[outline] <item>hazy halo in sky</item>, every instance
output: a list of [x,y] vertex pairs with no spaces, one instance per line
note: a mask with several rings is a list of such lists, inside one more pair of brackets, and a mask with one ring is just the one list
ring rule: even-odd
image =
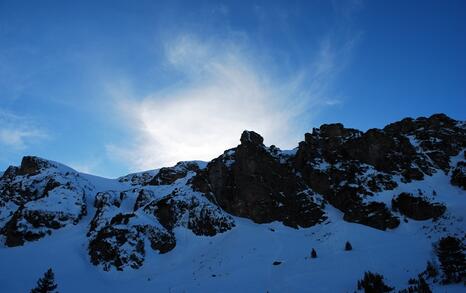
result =
[[[165,43],[165,54],[167,63],[184,77],[184,82],[173,88],[164,89],[141,98],[135,97],[130,93],[111,89],[117,102],[117,114],[131,126],[134,133],[134,140],[128,144],[108,144],[107,149],[110,154],[128,162],[133,171],[172,165],[181,160],[211,160],[227,149],[236,146],[243,130],[253,130],[263,135],[267,144],[275,144],[283,148],[294,148],[302,135],[292,121],[313,105],[317,108],[319,104],[335,104],[336,100],[325,100],[320,92],[334,70],[334,56],[328,41],[324,43],[313,66],[314,72],[311,76],[304,72],[278,80],[272,79],[266,68],[259,66],[244,48],[231,42],[223,42],[201,39],[193,35],[183,34]],[[312,113],[306,113],[307,119],[312,118]]]

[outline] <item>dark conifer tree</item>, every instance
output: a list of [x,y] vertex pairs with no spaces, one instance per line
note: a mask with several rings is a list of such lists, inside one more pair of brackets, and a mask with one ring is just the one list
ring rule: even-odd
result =
[[463,281],[466,277],[466,262],[463,245],[461,241],[457,238],[450,236],[441,239],[438,244],[436,249],[437,255],[440,261],[442,270],[444,274],[444,283],[457,283]]
[[38,279],[37,286],[31,290],[31,293],[57,293],[56,288],[57,290],[57,284],[55,284],[55,279],[54,274],[51,268],[49,268],[42,278]]
[[352,246],[350,242],[348,240],[345,245],[345,250],[347,251],[351,251],[352,250]]
[[376,273],[366,272],[363,279],[359,281],[358,282],[357,286],[358,290],[364,290],[365,293],[376,293],[389,292],[393,290],[393,288],[386,285],[383,280],[384,279],[382,275]]
[[313,248],[311,252],[311,258],[316,258],[317,256],[317,254],[314,248]]
[[428,261],[427,263],[426,270],[428,278],[432,278],[437,276],[438,274],[437,270],[433,264],[431,263],[433,262]]
[[432,292],[429,286],[425,280],[422,276],[419,276],[417,292],[420,293],[432,293]]

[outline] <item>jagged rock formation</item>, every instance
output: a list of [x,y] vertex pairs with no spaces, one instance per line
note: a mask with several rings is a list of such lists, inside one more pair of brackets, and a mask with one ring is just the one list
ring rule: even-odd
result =
[[320,222],[325,219],[324,213],[318,197],[308,187],[291,169],[289,165],[285,163],[288,157],[275,148],[268,148],[263,145],[263,138],[255,132],[245,130],[241,137],[241,143],[237,148],[226,151],[223,155],[209,163],[204,171],[193,180],[193,186],[206,194],[223,209],[235,215],[249,218],[258,223],[270,222],[276,220],[281,221],[286,225],[296,227],[308,227]]
[[199,172],[200,169],[198,163],[194,162],[178,162],[175,166],[171,167],[167,167],[161,168],[157,174],[149,181],[148,180],[147,185],[169,185],[173,183],[177,180],[186,176],[190,171],[195,172]]
[[323,125],[318,129],[314,129],[312,133],[306,133],[304,141],[300,143],[293,164],[295,168],[314,191],[321,193],[328,202],[345,213],[344,218],[349,221],[360,223],[384,230],[398,226],[399,221],[388,209],[383,203],[367,203],[364,199],[376,192],[394,189],[397,185],[397,178],[402,182],[409,182],[413,180],[422,180],[425,175],[431,175],[439,169],[445,172],[449,172],[450,157],[458,155],[466,146],[466,130],[463,123],[454,120],[441,113],[427,118],[422,117],[417,119],[407,118],[387,126],[383,129],[371,129],[364,133],[358,130],[344,128],[342,124]]
[[97,265],[102,264],[104,270],[108,270],[113,266],[118,270],[122,270],[124,266],[128,265],[133,268],[138,268],[143,264],[145,253],[144,246],[144,242],[146,238],[151,242],[151,246],[154,250],[158,250],[162,253],[169,251],[175,246],[176,241],[174,235],[163,227],[155,219],[147,219],[147,215],[136,213],[136,211],[126,210],[124,208],[129,206],[126,202],[130,196],[131,191],[123,192],[107,191],[109,192],[98,193],[94,204],[96,212],[90,226],[88,234],[90,238],[89,247],[89,253],[93,264]]
[[36,240],[52,233],[52,231],[63,227],[69,224],[77,224],[87,211],[86,200],[86,194],[93,192],[93,186],[79,175],[76,171],[62,165],[35,157],[24,157],[20,167],[10,166],[3,175],[0,181],[0,222],[1,228],[0,232],[5,238],[5,245],[10,246],[22,245],[26,241]]
[[118,182],[123,183],[128,183],[132,185],[132,186],[147,185],[148,182],[152,180],[159,170],[151,170],[147,171],[136,173],[129,174],[118,178]]
[[[63,227],[84,222],[87,227],[88,252],[91,262],[106,270],[142,267],[147,253],[145,243],[149,243],[152,250],[162,253],[170,252],[177,244],[176,229],[182,228],[190,230],[194,235],[213,236],[236,227],[232,215],[248,218],[257,223],[280,222],[294,228],[310,227],[325,221],[329,215],[328,205],[342,211],[344,220],[383,230],[394,229],[400,225],[399,215],[418,220],[436,219],[446,213],[446,206],[429,199],[401,193],[394,190],[406,183],[421,180],[438,172],[448,175],[452,183],[466,190],[466,124],[437,113],[429,118],[407,119],[389,125],[382,129],[371,129],[365,132],[345,127],[341,124],[326,124],[306,135],[294,151],[283,151],[274,146],[266,147],[260,135],[252,131],[243,132],[238,146],[225,152],[207,164],[202,162],[181,162],[172,167],[132,174],[102,183],[96,179],[54,162],[34,157],[24,157],[20,167],[10,166],[0,177],[0,240],[7,246],[18,246],[44,237]],[[382,200],[377,194],[390,192],[388,199]],[[388,207],[393,196],[392,209]]]
[[[101,192],[97,194],[94,205],[96,212],[91,222],[88,234],[90,240],[88,250],[93,264],[102,266],[104,270],[110,270],[113,266],[118,270],[122,270],[127,266],[135,269],[140,267],[144,262],[145,254],[144,241],[149,241],[151,248],[161,253],[165,253],[173,249],[176,245],[176,239],[172,229],[181,226],[190,229],[194,234],[199,235],[213,236],[226,231],[235,226],[232,218],[210,202],[200,194],[193,191],[186,183],[187,177],[185,180],[170,188],[169,194],[164,195],[149,188],[141,187],[119,192],[113,191]],[[186,172],[184,177],[189,176]],[[196,173],[191,172],[190,176]]]

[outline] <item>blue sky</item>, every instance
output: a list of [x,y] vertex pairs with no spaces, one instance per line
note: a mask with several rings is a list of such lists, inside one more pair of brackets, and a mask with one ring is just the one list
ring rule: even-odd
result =
[[214,158],[224,150],[237,145],[242,129],[256,130],[264,136],[267,144],[275,144],[282,148],[292,148],[301,140],[305,132],[323,123],[342,122],[345,126],[363,129],[378,127],[407,116],[416,117],[443,112],[457,119],[466,119],[466,1],[155,1],[0,1],[0,169],[20,162],[22,155],[33,154],[65,163],[79,170],[115,178],[130,172],[170,165],[180,160]]

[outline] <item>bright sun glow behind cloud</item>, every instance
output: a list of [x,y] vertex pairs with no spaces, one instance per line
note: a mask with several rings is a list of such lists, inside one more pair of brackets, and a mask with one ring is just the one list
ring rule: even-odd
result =
[[166,58],[169,65],[184,75],[186,81],[182,85],[151,94],[141,99],[130,94],[122,95],[121,92],[116,96],[119,114],[132,126],[136,138],[128,145],[108,145],[107,149],[111,155],[116,156],[130,163],[133,170],[142,170],[171,165],[181,160],[209,160],[219,155],[226,149],[236,146],[243,129],[253,130],[264,136],[266,143],[275,144],[283,148],[295,147],[302,133],[296,128],[292,121],[313,105],[328,104],[328,100],[324,101],[320,92],[333,71],[332,53],[328,46],[323,46],[320,58],[316,61],[314,74],[310,77],[302,73],[285,80],[274,80],[260,67],[255,65],[251,58],[237,45],[214,43],[184,35],[166,44]]

